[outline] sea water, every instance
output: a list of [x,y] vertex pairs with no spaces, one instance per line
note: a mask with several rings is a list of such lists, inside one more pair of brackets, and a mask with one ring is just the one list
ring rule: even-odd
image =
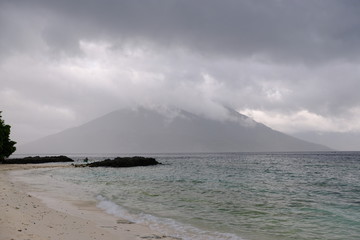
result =
[[[17,173],[17,176],[48,193],[75,197],[81,200],[95,200],[98,207],[111,214],[136,222],[148,224],[152,228],[165,234],[184,239],[205,240],[279,240],[284,239],[360,240],[360,152],[326,152],[324,153],[254,153],[164,154],[142,155],[154,157],[163,165],[147,167],[123,168],[62,168],[29,170]],[[98,156],[71,156],[78,161],[88,157],[90,161],[97,161],[111,156],[97,155]]]

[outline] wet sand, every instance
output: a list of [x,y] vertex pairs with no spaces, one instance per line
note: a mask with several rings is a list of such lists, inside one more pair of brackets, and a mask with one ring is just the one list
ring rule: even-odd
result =
[[21,165],[4,165],[0,164],[0,240],[15,240],[19,239],[34,240],[48,240],[52,239],[57,240],[61,239],[72,240],[91,240],[89,239],[114,240],[159,239],[170,240],[178,239],[157,233],[148,228],[147,226],[130,222],[105,213],[96,207],[95,202],[71,202],[60,199],[42,198],[40,199],[31,193],[31,186],[12,180],[8,173],[12,170],[23,170],[44,167],[67,167],[42,164],[40,165],[31,164]]

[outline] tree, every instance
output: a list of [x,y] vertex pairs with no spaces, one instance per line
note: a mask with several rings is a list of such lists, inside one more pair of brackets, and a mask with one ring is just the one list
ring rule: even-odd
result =
[[10,126],[5,124],[1,117],[1,110],[0,112],[0,162],[4,162],[5,158],[9,157],[16,149],[15,144],[17,143],[14,141],[10,140]]

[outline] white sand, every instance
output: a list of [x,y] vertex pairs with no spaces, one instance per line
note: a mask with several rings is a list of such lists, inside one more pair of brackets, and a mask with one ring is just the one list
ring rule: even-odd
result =
[[171,240],[179,238],[168,237],[150,230],[146,225],[134,224],[107,214],[96,207],[94,202],[71,202],[58,199],[44,198],[40,199],[28,192],[31,186],[12,181],[8,175],[8,171],[13,170],[18,170],[42,167],[46,167],[46,165],[0,165],[0,240],[16,240],[20,239],[29,240],[59,240],[63,239],[70,240],[89,240],[93,239],[110,240],[160,239]]

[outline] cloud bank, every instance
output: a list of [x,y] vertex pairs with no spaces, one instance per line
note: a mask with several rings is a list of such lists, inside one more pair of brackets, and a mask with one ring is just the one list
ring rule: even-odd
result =
[[359,54],[360,34],[357,30],[360,23],[360,1],[321,0],[313,2],[294,0],[287,1],[277,0],[226,0],[222,1],[208,0],[187,1],[173,0],[144,0],[98,1],[93,0],[61,1],[30,0],[26,1],[0,1],[0,100],[4,118],[13,125],[14,136],[22,143],[70,127],[119,108],[139,106],[173,106],[214,118],[226,118],[223,106],[229,106],[277,129],[288,132],[313,131],[358,132],[360,119],[360,83]]

